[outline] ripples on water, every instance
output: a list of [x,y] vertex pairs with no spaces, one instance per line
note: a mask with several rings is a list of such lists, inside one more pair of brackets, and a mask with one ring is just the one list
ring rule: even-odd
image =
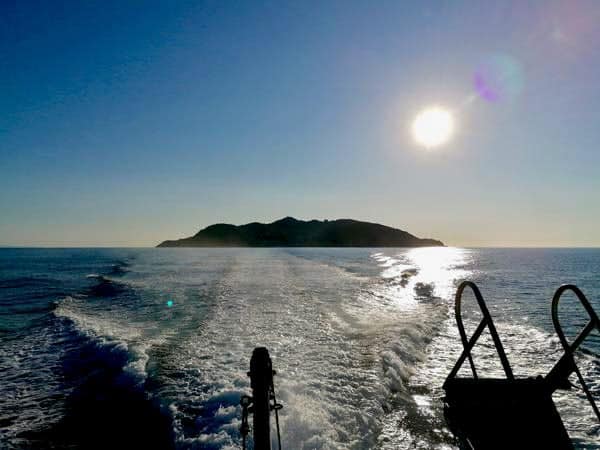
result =
[[[285,405],[281,417],[283,444],[289,449],[456,448],[443,419],[441,385],[461,349],[452,314],[453,296],[458,281],[473,278],[482,289],[517,376],[545,374],[562,353],[550,323],[550,298],[556,287],[565,282],[578,283],[593,302],[600,297],[600,250],[495,250],[426,248],[416,249],[210,249],[84,250],[0,250],[0,399],[0,447],[15,448],[239,448],[239,396],[248,392],[247,365],[254,346],[267,345],[278,373],[275,381],[279,400]],[[557,395],[556,401],[577,446],[600,449],[600,432],[580,391]],[[580,364],[596,395],[600,393],[599,338],[590,341]],[[491,343],[483,340],[476,352],[476,364],[492,375],[500,370]],[[465,300],[466,325],[472,332],[478,316],[474,301]],[[565,301],[564,313],[573,329],[581,323],[574,302]]]

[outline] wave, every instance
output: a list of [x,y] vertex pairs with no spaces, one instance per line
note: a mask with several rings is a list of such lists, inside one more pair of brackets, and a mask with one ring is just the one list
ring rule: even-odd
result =
[[155,341],[145,342],[142,333],[114,314],[89,307],[89,299],[85,297],[66,297],[59,302],[52,313],[67,332],[65,350],[61,355],[57,369],[69,395],[64,400],[64,413],[59,420],[46,427],[30,430],[20,435],[33,444],[30,448],[125,448],[151,448],[172,449],[174,440],[171,414],[146,388],[148,352]]
[[138,345],[132,344],[137,341],[142,341],[142,334],[126,322],[109,313],[101,313],[97,311],[86,309],[87,298],[65,297],[52,312],[55,316],[62,319],[68,320],[77,334],[101,346],[105,345],[113,348],[118,347],[128,354],[127,362],[123,365],[123,369],[133,374],[140,384],[146,379],[145,365],[149,357],[145,351],[148,346],[142,342]]
[[100,298],[105,297],[115,297],[125,292],[128,289],[125,285],[110,278],[104,275],[94,274],[88,274],[85,278],[97,280],[97,283],[88,288],[88,290],[84,292],[84,295]]
[[[26,329],[11,329],[0,343],[0,371],[3,375],[3,384],[0,388],[0,416],[1,420],[0,441],[16,448],[40,449],[92,448],[173,448],[174,441],[171,415],[145,388],[148,349],[153,342],[144,342],[143,336],[128,323],[126,316],[111,313],[111,304],[124,305],[133,298],[128,286],[111,278],[124,273],[127,263],[120,262],[112,267],[107,275],[91,273],[86,277],[89,281],[71,295],[57,292],[55,280],[26,277],[1,280],[0,287],[18,290],[19,297],[3,294],[2,298],[8,302],[8,316],[43,314]],[[114,298],[114,302],[93,302],[93,298]],[[44,303],[35,300],[53,299]]]
[[129,272],[127,268],[131,265],[128,262],[124,261],[118,261],[114,264],[113,264],[109,272],[109,275],[114,276],[122,276]]
[[88,448],[92,449],[117,448],[151,448],[172,449],[173,445],[171,418],[147,393],[137,375],[127,369],[134,357],[128,346],[121,342],[92,336],[88,333],[81,333],[81,329],[72,329],[66,350],[62,353],[56,370],[61,374],[63,388],[68,394],[64,400],[63,414],[60,418],[47,426],[32,429],[19,433],[19,438],[28,440],[28,448]]

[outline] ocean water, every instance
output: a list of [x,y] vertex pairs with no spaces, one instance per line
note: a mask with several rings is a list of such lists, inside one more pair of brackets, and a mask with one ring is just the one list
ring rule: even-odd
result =
[[[544,375],[561,355],[561,347],[551,325],[550,308],[552,293],[562,283],[577,283],[600,313],[600,249],[471,249],[447,248],[387,249],[0,249],[0,449],[124,448],[240,449],[240,395],[249,393],[248,364],[253,347],[268,346],[277,372],[274,385],[281,404],[282,445],[286,449],[451,449],[459,446],[444,423],[441,385],[461,350],[453,315],[453,297],[458,282],[468,278],[478,283],[487,301],[516,376]],[[600,428],[581,390],[576,389],[554,396],[569,432],[578,448],[600,448]],[[577,359],[593,393],[600,398],[600,340],[597,334],[588,340]],[[476,364],[484,374],[500,374],[501,369],[489,340],[484,337],[474,353]],[[585,316],[570,296],[561,305],[561,317],[571,337],[585,322]],[[464,306],[467,329],[472,332],[479,316],[473,300],[467,294]]]

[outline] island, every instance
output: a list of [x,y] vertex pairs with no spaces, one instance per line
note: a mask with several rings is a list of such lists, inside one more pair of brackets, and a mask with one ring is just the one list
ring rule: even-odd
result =
[[177,240],[168,240],[161,243],[157,247],[408,247],[445,246],[440,240],[419,238],[405,231],[375,223],[364,222],[350,219],[327,220],[321,221],[317,220],[303,221],[291,217],[287,217],[268,224],[254,222],[239,226],[228,224],[214,224],[203,229],[193,236]]

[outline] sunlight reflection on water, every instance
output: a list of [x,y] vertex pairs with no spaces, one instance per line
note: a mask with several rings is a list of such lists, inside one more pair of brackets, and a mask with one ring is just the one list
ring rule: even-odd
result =
[[407,258],[418,268],[417,281],[423,283],[427,283],[433,287],[433,292],[435,296],[443,299],[450,299],[454,295],[455,285],[458,280],[463,279],[469,275],[470,271],[466,270],[465,266],[470,261],[471,251],[467,249],[448,247],[427,247],[411,249],[407,254]]

